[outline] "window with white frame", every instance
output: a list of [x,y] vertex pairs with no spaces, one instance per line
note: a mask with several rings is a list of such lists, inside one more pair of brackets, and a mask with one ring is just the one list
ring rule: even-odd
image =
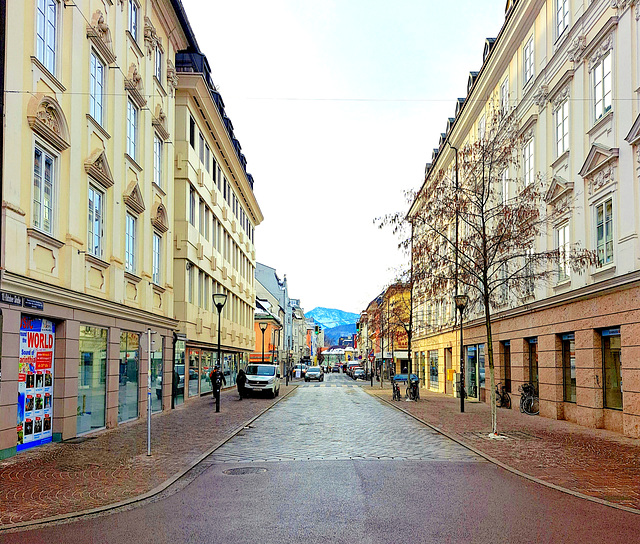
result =
[[189,303],[193,304],[194,300],[194,279],[195,267],[191,263],[187,263],[187,278],[188,300]]
[[131,100],[128,100],[127,107],[127,143],[126,150],[128,155],[135,160],[136,159],[138,116],[138,109]]
[[163,58],[163,54],[162,49],[158,46],[156,46],[155,51],[155,55],[154,74],[158,82],[162,83],[162,74]]
[[57,36],[58,26],[59,4],[58,0],[37,0],[36,21],[36,57],[52,74],[56,74]]
[[509,198],[509,185],[508,170],[509,169],[505,168],[502,173],[501,178],[501,196],[503,205],[507,205]]
[[152,258],[152,280],[155,285],[160,285],[161,276],[160,273],[161,251],[161,244],[162,240],[160,235],[154,231],[153,237]]
[[533,35],[527,42],[524,48],[523,53],[524,80],[525,85],[531,80],[534,74],[534,48]]
[[204,200],[200,199],[199,202],[199,215],[198,219],[199,219],[198,226],[199,234],[204,235],[205,212],[205,205]]
[[56,157],[36,144],[34,158],[33,199],[33,223],[34,227],[50,234],[53,232],[53,216],[54,202],[56,187]]
[[101,258],[103,254],[103,238],[104,204],[104,193],[90,184],[88,194],[88,252],[97,257]]
[[157,135],[159,134],[154,134],[154,183],[160,187],[162,187],[163,175],[163,140]]
[[534,260],[535,250],[533,246],[533,240],[532,245],[525,250],[525,264],[524,287],[525,294],[528,296],[532,296],[534,294],[535,280],[534,276],[535,272],[535,267]]
[[500,105],[501,113],[506,114],[509,109],[509,78],[507,77],[503,82],[500,88]]
[[105,65],[92,50],[90,58],[90,116],[101,125],[103,125],[103,107],[104,85]]
[[569,100],[564,100],[558,107],[555,112],[555,128],[556,150],[556,156],[560,156],[569,149]]
[[133,38],[137,41],[138,40],[139,10],[136,0],[128,0],[128,30]]
[[478,126],[478,133],[479,139],[483,139],[485,137],[486,129],[486,117],[483,115],[480,120]]
[[611,110],[612,102],[612,69],[611,52],[607,53],[592,69],[594,100],[594,113],[596,121]]
[[126,214],[125,237],[125,270],[131,273],[135,273],[136,265],[136,217],[129,213]]
[[569,0],[556,0],[556,37],[560,37],[569,25]]
[[534,180],[534,138],[530,138],[524,145],[523,154],[523,178],[525,186],[530,185]]
[[613,262],[613,214],[612,199],[608,199],[595,206],[596,220],[596,246],[598,265],[603,266]]
[[194,188],[190,186],[189,205],[189,221],[191,225],[196,226],[196,193]]
[[570,242],[569,223],[568,221],[556,228],[556,246],[559,252],[558,269],[558,280],[561,281],[569,278],[570,274],[569,260],[570,252]]

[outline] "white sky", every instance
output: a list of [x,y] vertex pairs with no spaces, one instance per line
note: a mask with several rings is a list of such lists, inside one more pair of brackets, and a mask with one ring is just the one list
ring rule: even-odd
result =
[[407,209],[402,191],[420,186],[426,166],[449,117],[453,117],[456,98],[465,96],[469,70],[480,70],[485,37],[496,37],[504,19],[505,0],[396,0],[392,2],[377,0],[182,0],[198,42],[211,64],[213,81],[218,85],[255,182],[254,190],[265,219],[255,232],[257,260],[287,275],[290,297],[299,298],[305,311],[321,306],[355,312],[361,311],[394,277],[393,270],[404,262],[392,233],[379,230],[373,223],[375,217]]

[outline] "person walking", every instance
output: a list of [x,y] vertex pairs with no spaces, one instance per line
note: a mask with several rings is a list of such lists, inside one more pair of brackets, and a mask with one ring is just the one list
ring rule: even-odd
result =
[[236,382],[239,395],[240,402],[246,394],[245,393],[246,375],[244,370],[240,369],[238,372]]
[[213,370],[210,374],[210,379],[212,384],[214,399],[215,397],[216,412],[220,412],[220,392],[223,382],[226,386],[226,380],[217,363]]

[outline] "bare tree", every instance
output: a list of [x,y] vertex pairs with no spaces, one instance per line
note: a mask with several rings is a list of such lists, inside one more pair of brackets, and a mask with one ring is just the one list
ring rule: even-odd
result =
[[[402,236],[401,243],[406,247],[411,243],[414,282],[428,299],[436,300],[446,293],[462,291],[469,296],[468,312],[485,317],[490,383],[490,402],[492,413],[492,434],[497,434],[492,313],[533,297],[537,285],[554,279],[562,267],[579,271],[596,260],[595,253],[576,246],[548,249],[545,238],[559,215],[567,210],[546,205],[544,196],[549,184],[542,175],[534,175],[528,164],[520,165],[525,141],[513,116],[496,111],[487,121],[485,132],[458,150],[458,183],[453,183],[456,176],[453,167],[430,172],[422,188],[414,195],[408,216],[397,214],[381,219],[380,225],[391,225]],[[411,228],[412,236],[406,237],[408,224]]]

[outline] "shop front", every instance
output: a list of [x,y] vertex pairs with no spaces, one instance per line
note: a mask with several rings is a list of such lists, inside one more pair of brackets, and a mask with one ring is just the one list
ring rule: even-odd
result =
[[[186,384],[187,398],[198,397],[212,392],[212,386],[209,375],[218,361],[218,354],[216,349],[186,346],[185,352],[188,363],[188,374],[186,378]],[[234,386],[236,383],[237,374],[240,368],[244,368],[248,362],[248,354],[241,352],[234,352],[222,351],[221,356],[222,363],[220,366],[226,381],[226,387]],[[184,402],[184,395],[179,402]],[[177,362],[176,367],[181,366]]]
[[465,374],[465,386],[468,399],[481,400],[482,391],[485,386],[485,365],[484,344],[465,346],[465,359],[466,363]]

